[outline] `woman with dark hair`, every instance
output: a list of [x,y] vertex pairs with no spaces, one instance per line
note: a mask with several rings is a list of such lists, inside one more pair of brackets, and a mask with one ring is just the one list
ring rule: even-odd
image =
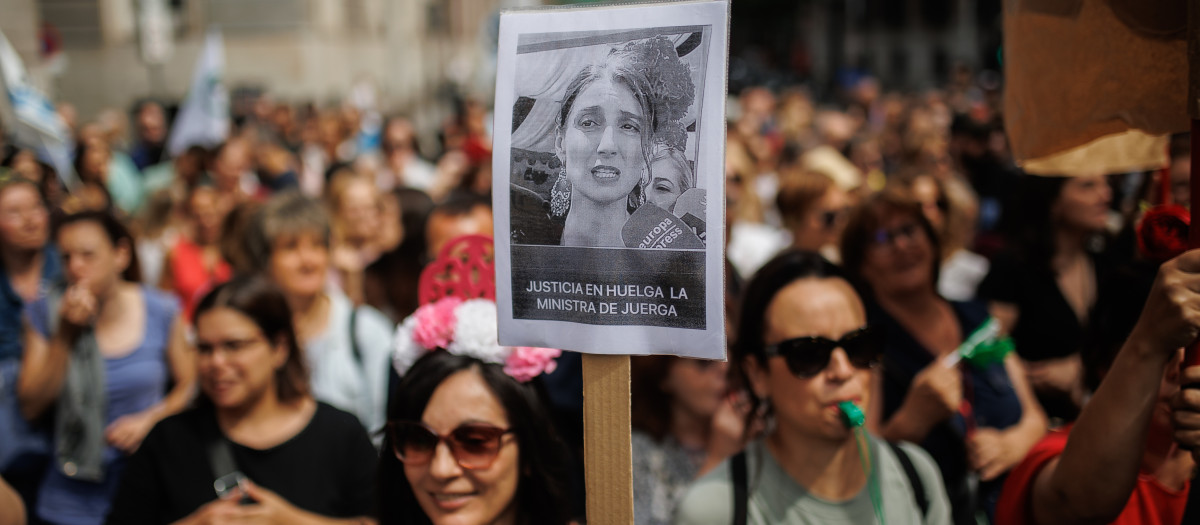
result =
[[742,448],[744,428],[742,421],[744,415],[736,407],[727,387],[727,366],[722,362],[663,356],[643,356],[631,358],[633,481],[636,524],[670,524],[677,505],[690,484]]
[[1028,372],[1029,381],[1050,418],[1073,421],[1082,400],[1080,349],[1091,311],[1112,267],[1099,252],[1097,242],[1105,232],[1112,193],[1107,181],[1102,176],[1062,178],[1031,176],[1022,177],[1017,192],[1017,207],[1010,215],[1016,222],[1012,249],[996,258],[988,275],[979,286],[979,297],[990,301],[991,312],[1011,335]]
[[56,523],[95,524],[103,520],[127,460],[156,422],[183,409],[193,396],[194,361],[187,343],[177,301],[167,294],[138,283],[139,274],[132,237],[116,218],[103,212],[84,212],[64,217],[55,234],[62,257],[68,287],[52,289],[49,294],[28,306],[24,358],[17,390],[24,416],[32,421],[52,413],[56,456],[41,485],[36,512],[41,519]]
[[564,525],[569,522],[565,475],[566,458],[564,444],[555,436],[544,397],[533,384],[522,383],[505,373],[503,366],[437,349],[420,358],[403,377],[396,391],[380,466],[381,524],[495,523]]
[[399,229],[401,240],[400,244],[387,252],[365,269],[364,280],[365,303],[384,313],[397,324],[418,308],[418,282],[420,273],[426,262],[426,221],[434,207],[432,199],[420,190],[409,188],[398,188],[392,191],[391,198],[397,202],[400,213]]
[[126,213],[133,215],[140,208],[144,197],[141,182],[135,179],[136,170],[131,164],[126,167],[121,165],[120,161],[114,160],[114,155],[110,145],[101,137],[89,137],[80,141],[75,150],[74,168],[81,182],[100,184],[108,190],[116,206]]
[[222,227],[227,210],[220,204],[216,190],[209,185],[198,185],[190,189],[184,204],[184,215],[187,222],[187,228],[170,249],[165,259],[164,271],[160,278],[164,288],[173,291],[184,306],[185,318],[190,319],[192,307],[201,298],[201,294],[215,285],[228,280],[232,276],[233,268],[222,256],[220,246]]
[[[396,331],[392,361],[400,380],[392,396],[380,468],[380,517],[383,524],[566,525],[570,520],[567,488],[567,450],[555,432],[540,375],[554,371],[560,350],[501,346],[497,343],[496,306],[493,300],[446,295],[418,308]],[[460,254],[480,265],[483,251],[492,249],[490,240],[476,235],[452,240],[434,265],[461,265]],[[466,285],[473,289],[489,286],[492,278],[487,272],[480,272],[479,281]],[[422,277],[422,286],[443,275],[427,271]],[[442,290],[466,290],[455,285]],[[451,272],[450,282],[458,280],[457,273]]]
[[751,405],[746,425],[762,413],[768,419],[765,438],[748,443],[746,451],[723,463],[693,486],[682,502],[676,524],[727,524],[733,522],[756,524],[865,524],[885,521],[889,524],[949,524],[949,507],[937,467],[926,452],[908,443],[890,445],[859,429],[861,411],[872,412],[872,385],[882,348],[868,323],[863,303],[840,269],[813,252],[787,251],[772,259],[756,273],[746,288],[736,342],[729,359],[737,375],[748,387]]
[[[587,66],[568,84],[556,121],[555,148],[563,168],[551,191],[551,213],[556,217],[565,217],[561,245],[569,246],[625,247],[620,233],[630,215],[646,202],[647,187],[651,179],[650,159],[655,143],[662,142],[668,146],[682,147],[686,136],[678,122],[694,99],[694,87],[689,75],[677,73],[688,70],[665,37],[630,43],[611,51],[601,63]],[[650,72],[659,75],[674,74],[663,83],[679,93],[675,98],[661,96],[651,84]],[[648,60],[658,60],[652,69],[647,64]]]
[[195,407],[158,424],[129,463],[107,523],[220,523],[245,521],[294,524],[371,523],[375,452],[366,433],[353,416],[315,400],[310,392],[304,358],[297,341],[287,300],[277,288],[260,278],[242,276],[218,287],[201,300],[195,310],[197,365],[201,394]]
[[955,179],[944,181],[927,172],[893,177],[889,182],[889,191],[897,191],[920,204],[922,212],[938,234],[940,267],[937,287],[938,293],[947,299],[957,301],[970,301],[974,299],[979,284],[987,274],[990,262],[981,255],[970,251],[968,246],[974,236],[978,204],[973,192],[963,181]]
[[868,199],[850,217],[841,248],[847,269],[864,291],[869,322],[882,330],[885,340],[882,382],[877,388],[882,395],[882,411],[876,414],[881,435],[890,440],[904,440],[921,444],[938,462],[952,504],[956,523],[975,523],[977,513],[992,514],[1003,476],[1046,431],[1046,422],[1014,354],[1003,361],[983,367],[973,365],[945,366],[942,359],[953,352],[989,319],[983,304],[946,301],[935,290],[940,266],[939,237],[918,203],[889,190]]

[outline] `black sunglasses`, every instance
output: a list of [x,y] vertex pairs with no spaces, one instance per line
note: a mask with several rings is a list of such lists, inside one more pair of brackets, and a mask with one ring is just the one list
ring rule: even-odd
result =
[[878,332],[868,327],[864,327],[846,334],[836,341],[827,338],[810,336],[790,339],[764,347],[768,357],[779,356],[784,358],[790,371],[795,375],[802,378],[810,378],[817,375],[828,366],[834,349],[843,348],[851,364],[857,368],[866,369],[872,368],[880,362],[882,354],[882,340]]

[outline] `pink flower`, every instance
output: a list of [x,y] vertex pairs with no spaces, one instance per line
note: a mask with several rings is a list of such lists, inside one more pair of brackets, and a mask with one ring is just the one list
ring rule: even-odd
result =
[[552,373],[556,368],[556,362],[553,360],[561,355],[561,350],[556,349],[529,347],[514,347],[507,359],[504,368],[504,372],[521,382],[526,382],[543,373]]
[[413,331],[413,340],[427,349],[445,348],[453,339],[456,322],[455,308],[462,303],[462,299],[456,296],[450,296],[420,307],[412,314],[415,324]]

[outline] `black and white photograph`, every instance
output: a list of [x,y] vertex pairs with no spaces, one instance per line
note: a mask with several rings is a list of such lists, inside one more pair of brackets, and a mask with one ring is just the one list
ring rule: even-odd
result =
[[[698,183],[694,167],[696,131],[699,126],[694,97],[704,68],[704,27],[664,27],[632,32],[605,32],[521,34],[518,52],[512,155],[512,241],[517,244],[605,247],[701,249],[704,242],[690,229],[670,243],[646,243],[644,236],[622,235],[644,215],[646,223],[672,213],[684,192],[695,190],[685,201],[699,206],[704,190]],[[702,233],[704,209],[684,205],[681,210],[695,218]]]
[[[498,262],[502,319],[501,336],[545,343],[569,332],[574,336],[557,347],[604,353],[677,353],[680,333],[703,339],[724,330],[719,316],[710,315],[722,307],[720,266],[723,228],[710,231],[707,224],[723,224],[723,207],[708,208],[709,193],[717,204],[724,202],[724,104],[728,5],[723,2],[685,2],[617,7],[507,12],[501,18],[493,178]],[[606,327],[647,327],[641,338],[581,342],[578,329],[600,335]],[[696,349],[696,356],[722,357],[722,349]],[[516,323],[505,330],[505,313]],[[672,342],[670,349],[654,341]]]

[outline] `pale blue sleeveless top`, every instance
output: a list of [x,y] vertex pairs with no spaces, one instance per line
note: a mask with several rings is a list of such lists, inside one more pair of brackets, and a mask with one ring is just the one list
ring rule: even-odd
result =
[[[166,352],[172,325],[180,310],[179,302],[174,296],[143,285],[142,289],[146,311],[146,326],[143,341],[134,351],[120,358],[105,358],[105,374],[107,402],[106,424],[110,424],[121,416],[140,412],[156,404],[164,397],[169,375],[166,358]],[[72,479],[59,470],[53,461],[39,490],[37,514],[42,520],[65,525],[98,525],[104,522],[124,468],[126,457],[122,452],[109,446],[105,451],[106,477],[99,483]],[[49,314],[45,298],[28,305],[27,313],[32,326],[48,340]]]

